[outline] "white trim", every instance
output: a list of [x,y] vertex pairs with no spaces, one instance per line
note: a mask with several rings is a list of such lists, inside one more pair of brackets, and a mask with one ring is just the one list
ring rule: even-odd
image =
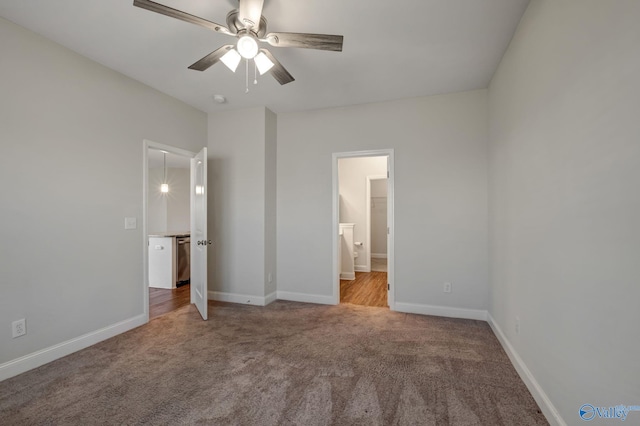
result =
[[0,364],[0,381],[7,379],[63,357],[135,328],[148,323],[148,314],[142,314],[137,316],[108,326],[100,329],[49,347],[7,362]]
[[275,291],[265,296],[265,306],[276,301],[277,299],[277,292]]
[[567,424],[562,418],[558,411],[522,359],[518,354],[490,313],[487,313],[487,321],[504,349],[519,375],[527,387],[536,402],[541,409],[547,420],[551,425],[566,426]]
[[365,265],[354,265],[354,271],[361,272],[371,272],[371,269]]
[[387,259],[387,254],[385,253],[371,253],[371,258],[382,259]]
[[149,149],[155,149],[162,150],[189,158],[192,158],[197,154],[190,151],[145,139],[143,141],[143,205],[142,220],[143,238],[142,242],[143,248],[143,263],[142,261],[143,275],[142,286],[143,314],[146,318],[145,323],[149,321],[149,281],[148,272],[149,264],[148,241],[148,171],[149,167],[148,160],[148,153]]
[[343,280],[355,280],[355,273],[341,273],[340,275],[340,279]]
[[208,291],[208,299],[211,300],[234,303],[242,304],[246,304],[258,306],[265,306],[274,300],[267,302],[268,299],[272,298],[273,292],[265,297],[263,296],[258,296],[234,293],[221,292],[217,291]]
[[284,300],[316,304],[335,305],[333,296],[315,295],[311,294],[299,293],[283,291],[277,291],[277,300]]
[[329,304],[340,304],[340,277],[338,253],[339,221],[339,192],[338,169],[338,159],[345,158],[383,156],[387,156],[389,178],[388,176],[387,211],[387,221],[389,229],[389,233],[387,237],[388,253],[387,279],[390,286],[388,293],[388,303],[391,310],[396,310],[395,305],[395,288],[394,245],[394,149],[383,149],[377,150],[335,153],[332,154],[332,232],[333,236],[332,240],[333,278],[333,292],[332,296],[318,296],[322,298],[329,297],[333,301]]
[[401,312],[446,317],[466,319],[487,321],[487,310],[481,310],[440,306],[419,304],[396,302],[395,306],[397,311]]

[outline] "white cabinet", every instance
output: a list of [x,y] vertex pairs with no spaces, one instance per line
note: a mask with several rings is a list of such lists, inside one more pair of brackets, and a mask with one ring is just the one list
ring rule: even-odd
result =
[[149,237],[149,287],[169,289],[176,288],[176,267],[175,263],[176,257],[176,237]]

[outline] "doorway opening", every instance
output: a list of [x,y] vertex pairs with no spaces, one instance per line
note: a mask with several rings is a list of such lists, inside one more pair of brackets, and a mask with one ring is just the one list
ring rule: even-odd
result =
[[191,303],[191,246],[190,237],[192,209],[191,202],[191,160],[196,154],[182,149],[149,141],[144,141],[144,186],[143,195],[144,261],[143,299],[144,303],[144,312],[152,319],[185,306]]
[[367,176],[367,192],[366,196],[367,204],[367,213],[368,245],[370,248],[368,259],[367,257],[370,272],[387,272],[387,219],[388,201],[387,197],[388,191],[388,179],[386,175],[378,176]]
[[333,214],[334,244],[334,303],[348,303],[368,306],[389,307],[394,310],[393,260],[393,150],[334,153],[333,158],[334,183],[333,188],[334,210]]

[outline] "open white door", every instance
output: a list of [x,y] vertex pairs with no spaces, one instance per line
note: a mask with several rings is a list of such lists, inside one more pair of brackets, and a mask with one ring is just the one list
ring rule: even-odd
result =
[[394,284],[394,265],[395,267],[394,240],[394,189],[393,162],[392,153],[387,156],[387,279],[388,283],[387,288],[387,304],[391,310],[395,310],[395,301],[394,297],[395,293],[393,288]]
[[206,188],[207,176],[207,149],[205,146],[191,161],[191,274],[191,303],[195,304],[203,319],[207,321],[207,293],[208,289],[207,280],[207,249],[211,242],[208,238],[207,233],[207,192]]

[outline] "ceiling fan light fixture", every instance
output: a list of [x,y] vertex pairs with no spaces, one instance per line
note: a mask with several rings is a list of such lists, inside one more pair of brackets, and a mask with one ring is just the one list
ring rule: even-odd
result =
[[249,35],[244,35],[239,38],[237,45],[237,51],[243,58],[248,59],[253,59],[257,55],[259,50],[257,40],[253,37]]
[[235,72],[241,60],[240,54],[234,49],[230,49],[229,51],[220,58],[220,61],[224,63],[232,72]]
[[[235,44],[223,45],[187,68],[192,70],[205,71],[218,62],[222,62],[234,73],[242,59],[246,59],[246,80],[245,92],[248,92],[249,70],[249,61],[254,58],[255,76],[260,66],[260,75],[269,72],[281,86],[295,81],[293,77],[286,69],[268,50],[259,48],[259,42],[268,44],[274,47],[290,48],[290,47],[342,52],[344,36],[340,35],[281,32],[267,32],[267,20],[262,14],[265,0],[231,0],[232,3],[238,2],[238,8],[228,12],[226,20],[228,27],[168,6],[163,5],[152,0],[133,0],[133,6],[203,27],[236,38]],[[254,84],[258,83],[254,75]]]
[[270,70],[274,65],[274,63],[262,52],[260,52],[254,59],[257,68],[260,74],[261,75],[262,75]]

